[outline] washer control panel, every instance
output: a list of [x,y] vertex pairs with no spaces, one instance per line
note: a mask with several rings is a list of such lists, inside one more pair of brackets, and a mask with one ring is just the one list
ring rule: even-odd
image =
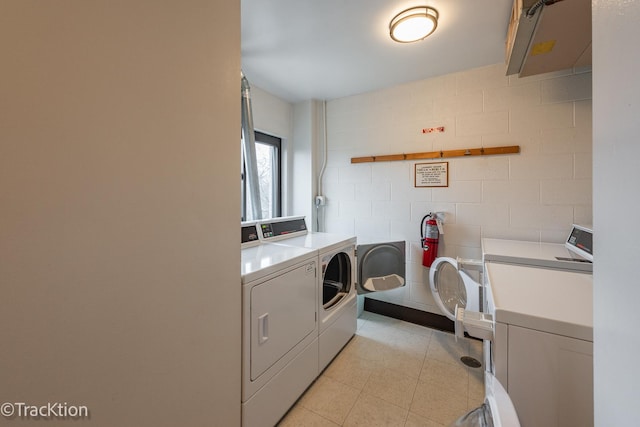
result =
[[593,262],[593,232],[590,228],[574,224],[565,244],[565,247],[571,251],[581,256],[587,260]]
[[260,243],[258,231],[258,227],[257,223],[253,222],[243,222],[241,225],[241,247],[245,248],[257,245]]
[[307,234],[307,229],[304,216],[300,217],[288,217],[278,218],[264,222],[260,222],[260,231],[263,239],[272,240],[277,240],[280,238],[286,238],[300,235]]

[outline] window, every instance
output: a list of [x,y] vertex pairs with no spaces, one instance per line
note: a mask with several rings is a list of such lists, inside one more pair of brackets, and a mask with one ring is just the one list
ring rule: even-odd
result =
[[[257,166],[260,191],[260,197],[262,212],[262,218],[281,217],[281,139],[279,138],[256,131],[255,136]],[[247,220],[251,209],[251,203],[250,199],[247,195],[247,187],[245,179],[246,171],[244,156],[242,156],[242,220]]]

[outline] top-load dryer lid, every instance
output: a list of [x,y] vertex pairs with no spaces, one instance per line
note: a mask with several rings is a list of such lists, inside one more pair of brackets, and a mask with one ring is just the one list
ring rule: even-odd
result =
[[451,320],[455,320],[455,311],[456,307],[464,308],[470,311],[478,311],[479,303],[479,284],[476,282],[464,272],[459,270],[457,261],[455,259],[446,257],[440,257],[435,260],[431,266],[429,276],[431,290],[435,301],[442,312]]
[[574,224],[570,233],[565,243],[565,247],[571,251],[592,262],[593,262],[593,230],[590,228]]

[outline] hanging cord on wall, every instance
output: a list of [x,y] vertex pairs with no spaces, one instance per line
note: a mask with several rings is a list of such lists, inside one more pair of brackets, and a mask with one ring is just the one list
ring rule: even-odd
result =
[[531,18],[536,14],[537,10],[544,6],[548,6],[563,0],[539,0],[539,1],[535,3],[532,7],[530,7],[526,14],[527,18]]
[[323,132],[322,136],[323,148],[323,162],[318,176],[317,189],[318,189],[314,204],[316,208],[316,231],[324,231],[324,215],[321,222],[320,218],[320,213],[325,211],[320,208],[324,206],[319,203],[319,197],[323,196],[323,189],[322,182],[326,167],[328,154],[327,137],[326,103],[326,101],[322,101],[322,128]]
[[322,197],[322,181],[325,171],[327,163],[327,157],[328,153],[327,140],[326,108],[326,101],[322,101],[322,121],[323,135],[322,139],[323,143],[323,161],[319,175],[318,180],[318,195]]

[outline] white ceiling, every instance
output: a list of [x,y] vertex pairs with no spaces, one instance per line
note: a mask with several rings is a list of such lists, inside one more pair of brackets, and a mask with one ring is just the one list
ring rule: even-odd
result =
[[[250,83],[279,97],[291,102],[313,99],[327,100],[375,90],[403,83],[492,64],[504,61],[506,34],[513,0],[241,0],[242,24],[242,68]],[[402,10],[416,5],[428,5],[438,10],[440,17],[436,31],[424,41],[407,44],[393,43],[388,34],[389,21]]]

